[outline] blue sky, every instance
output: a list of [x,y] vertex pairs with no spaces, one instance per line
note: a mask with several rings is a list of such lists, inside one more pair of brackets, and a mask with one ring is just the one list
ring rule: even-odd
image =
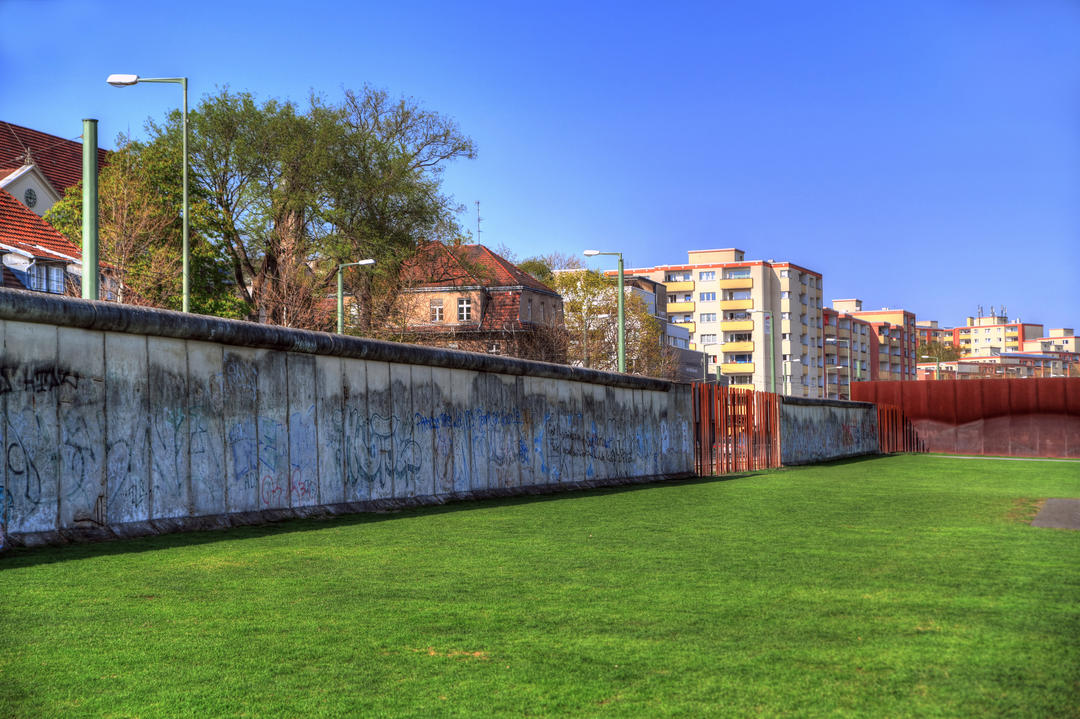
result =
[[178,105],[179,89],[165,84],[113,89],[103,81],[111,72],[190,77],[192,101],[221,85],[301,102],[313,91],[337,100],[343,89],[370,84],[452,117],[478,143],[479,159],[451,166],[444,187],[468,208],[461,222],[475,231],[475,199],[481,202],[484,244],[509,247],[521,257],[552,251],[577,254],[585,248],[622,249],[629,267],[684,262],[686,250],[737,246],[750,258],[788,260],[824,273],[825,299],[861,297],[866,308],[903,307],[947,325],[961,323],[978,306],[1007,305],[1010,315],[1056,327],[1080,325],[1080,5],[1066,0],[908,0],[892,2],[524,3],[184,2],[185,17],[174,18],[158,3],[76,0],[0,0],[0,119],[71,138],[80,134],[82,117],[97,117],[103,144]]

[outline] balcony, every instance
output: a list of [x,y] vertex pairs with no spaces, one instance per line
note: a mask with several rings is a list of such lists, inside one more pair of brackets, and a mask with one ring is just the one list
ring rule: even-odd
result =
[[753,282],[752,278],[748,277],[747,278],[725,279],[719,280],[718,284],[721,289],[751,289],[753,286]]
[[720,329],[723,331],[752,331],[754,328],[754,324],[753,320],[727,320],[720,323]]
[[727,342],[723,344],[723,352],[753,352],[754,348],[754,341],[742,341],[740,342]]
[[722,300],[719,304],[721,310],[745,310],[753,308],[753,300],[749,299],[744,300]]
[[688,302],[668,302],[666,309],[667,313],[688,312],[693,312],[695,308],[695,303],[692,301]]
[[694,333],[696,330],[696,323],[692,322],[683,322],[681,323],[673,323],[677,326],[687,329],[690,333]]
[[665,285],[667,292],[692,292],[695,287],[695,283],[692,281],[674,281],[670,282],[666,282]]
[[753,374],[755,367],[754,363],[750,362],[751,363],[724,363],[720,365],[721,372],[724,374]]
[[733,384],[728,386],[730,389],[749,390],[754,390],[755,386],[752,384]]

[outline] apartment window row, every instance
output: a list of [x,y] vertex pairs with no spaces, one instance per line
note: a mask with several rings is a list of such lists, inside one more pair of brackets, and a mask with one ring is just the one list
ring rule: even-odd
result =
[[716,292],[700,292],[699,295],[699,301],[705,302],[708,301],[716,301]]
[[710,281],[716,279],[716,275],[715,271],[699,271],[699,280],[704,281]]
[[703,323],[709,323],[714,322],[718,319],[716,313],[701,313],[699,316],[699,321]]
[[731,269],[725,269],[723,275],[724,279],[744,279],[752,277],[750,268],[733,268]]
[[691,273],[688,271],[683,272],[668,272],[665,276],[665,281],[669,282],[680,281],[690,281],[692,277]]

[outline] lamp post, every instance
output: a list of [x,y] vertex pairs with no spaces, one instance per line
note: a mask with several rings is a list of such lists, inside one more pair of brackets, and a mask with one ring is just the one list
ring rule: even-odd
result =
[[612,255],[618,257],[618,294],[617,303],[618,325],[618,343],[617,347],[618,369],[619,373],[625,373],[625,326],[624,303],[624,268],[622,252],[590,250],[585,250],[583,254],[587,257],[592,257],[600,255]]
[[337,334],[344,334],[344,294],[343,271],[344,267],[357,266],[368,266],[376,264],[374,259],[366,259],[361,261],[339,264],[337,270]]
[[752,309],[747,311],[750,314],[759,313],[764,315],[765,324],[766,350],[767,361],[769,365],[770,381],[771,388],[768,390],[775,393],[775,364],[773,360],[773,346],[771,325],[772,316],[770,311],[757,309]]
[[936,361],[935,376],[935,380],[940,380],[940,358],[926,355],[921,355],[920,358],[923,359],[933,359]]
[[182,262],[182,311],[186,313],[190,311],[190,269],[188,175],[188,81],[187,77],[171,78],[143,78],[133,74],[112,74],[107,79],[108,83],[116,87],[130,86],[139,83],[172,83],[181,85],[183,94],[182,117],[183,139],[183,186],[182,193],[183,215]]

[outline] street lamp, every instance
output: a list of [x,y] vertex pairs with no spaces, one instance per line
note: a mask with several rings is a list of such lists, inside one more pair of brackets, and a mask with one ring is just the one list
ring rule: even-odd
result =
[[934,359],[936,362],[935,376],[935,380],[940,380],[940,358],[932,356],[925,355],[921,355],[920,358],[923,359]]
[[749,314],[760,313],[764,315],[765,321],[766,350],[767,360],[769,365],[771,392],[775,393],[775,365],[772,354],[773,350],[772,332],[771,328],[772,320],[772,315],[770,311],[758,309],[751,309],[746,311]]
[[181,85],[183,94],[182,122],[183,134],[183,187],[182,192],[183,214],[182,264],[182,311],[186,313],[190,311],[190,249],[189,244],[188,155],[188,81],[187,77],[173,78],[141,78],[137,75],[131,74],[111,74],[107,79],[108,84],[118,87],[130,86],[139,83],[173,83]]
[[375,264],[375,259],[368,259],[349,263],[339,264],[337,270],[337,334],[344,334],[344,297],[343,268],[353,266],[369,266]]
[[618,295],[617,302],[618,324],[618,343],[617,347],[618,369],[619,373],[625,373],[625,326],[624,303],[624,272],[623,257],[621,252],[590,250],[585,250],[583,254],[587,257],[592,257],[600,255],[611,255],[618,256]]

